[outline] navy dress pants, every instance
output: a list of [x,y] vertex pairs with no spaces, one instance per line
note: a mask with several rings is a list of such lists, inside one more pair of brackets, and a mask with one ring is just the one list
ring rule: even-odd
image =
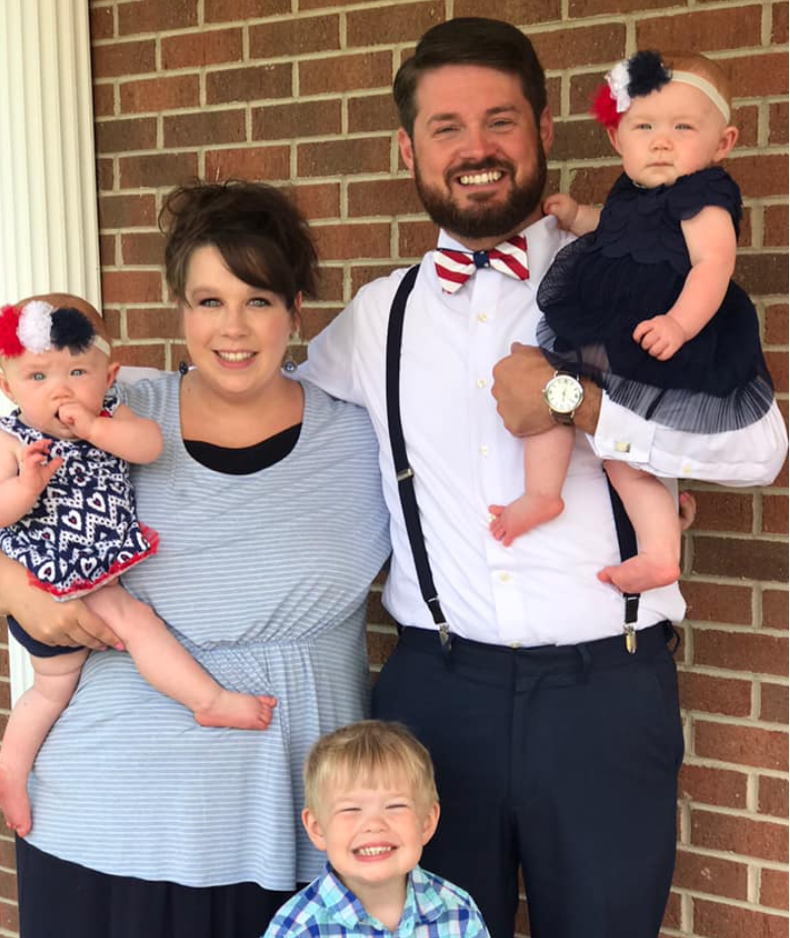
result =
[[675,665],[666,643],[672,631],[667,622],[639,632],[637,654],[629,655],[622,636],[575,646],[509,649],[454,638],[449,654],[441,649],[437,631],[403,628],[396,648],[380,674],[373,695],[373,716],[406,723],[429,748],[435,764],[442,813],[437,834],[425,849],[421,865],[468,890],[477,901],[493,938],[513,937],[520,868],[526,889],[532,938],[657,938],[668,896],[675,858],[677,778],[683,754]]

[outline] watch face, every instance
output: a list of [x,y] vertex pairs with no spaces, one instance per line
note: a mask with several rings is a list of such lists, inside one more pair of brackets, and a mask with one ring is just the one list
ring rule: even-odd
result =
[[571,375],[559,374],[552,378],[547,384],[544,392],[546,400],[551,410],[561,414],[569,414],[574,412],[581,403],[583,396],[583,388],[580,382]]

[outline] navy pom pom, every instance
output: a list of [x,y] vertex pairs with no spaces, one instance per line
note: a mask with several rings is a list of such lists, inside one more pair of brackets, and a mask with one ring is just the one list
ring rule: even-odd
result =
[[666,85],[671,79],[671,72],[662,65],[660,53],[650,50],[646,50],[635,53],[628,62],[628,70],[629,76],[628,93],[631,98],[648,95]]
[[59,350],[67,348],[73,355],[87,351],[90,347],[95,335],[94,327],[86,316],[77,309],[67,307],[58,309],[52,313],[52,320],[50,340],[55,348]]

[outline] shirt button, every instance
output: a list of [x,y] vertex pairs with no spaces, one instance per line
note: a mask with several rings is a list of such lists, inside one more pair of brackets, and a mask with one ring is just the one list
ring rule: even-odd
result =
[[488,321],[488,317],[486,313],[482,313],[478,314],[477,319],[480,323],[485,323]]
[[619,453],[629,453],[631,449],[631,444],[627,442],[623,441],[616,441],[615,446],[615,451]]
[[498,574],[499,581],[503,583],[508,583],[512,579],[511,574],[505,571],[503,571]]
[[486,445],[481,445],[479,448],[479,454],[483,457],[487,457],[489,454],[489,447]]
[[510,644],[509,642],[509,647],[514,650],[518,649],[521,645],[517,642],[511,642]]
[[478,388],[484,389],[487,385],[487,381],[483,378],[479,378],[476,383]]
[[687,464],[683,466],[682,465],[681,471],[683,475],[687,475],[691,474],[692,470],[692,466],[691,466]]

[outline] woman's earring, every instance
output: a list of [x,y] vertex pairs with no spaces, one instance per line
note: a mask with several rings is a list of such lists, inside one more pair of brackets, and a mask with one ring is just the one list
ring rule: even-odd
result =
[[[290,347],[287,350],[283,363],[282,368],[287,374],[293,374],[297,369],[297,364],[293,357]],[[299,340],[299,334],[296,333],[290,337],[292,343]]]
[[185,360],[180,360],[178,367],[179,374],[183,377],[188,373],[189,368]]

